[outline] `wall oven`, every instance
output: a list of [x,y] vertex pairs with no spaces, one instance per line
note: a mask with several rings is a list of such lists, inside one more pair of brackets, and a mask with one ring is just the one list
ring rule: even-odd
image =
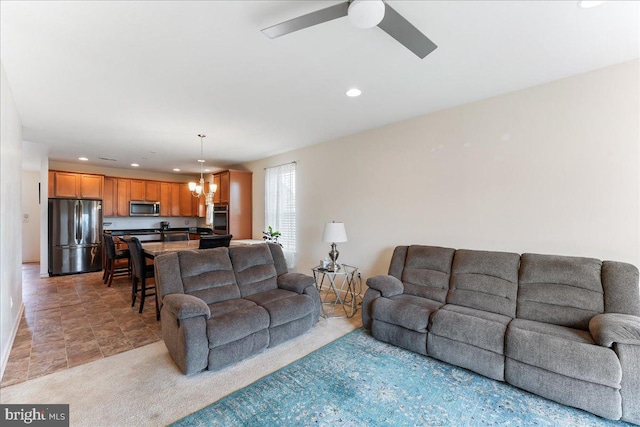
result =
[[214,234],[223,235],[229,234],[229,216],[228,205],[214,205],[213,218],[213,230]]

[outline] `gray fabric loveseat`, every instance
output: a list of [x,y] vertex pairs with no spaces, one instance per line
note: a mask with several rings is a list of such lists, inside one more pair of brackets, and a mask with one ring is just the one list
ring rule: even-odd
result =
[[606,418],[640,424],[640,302],[637,267],[625,263],[575,257],[464,250],[425,246],[398,246],[394,251],[388,274],[368,278],[362,313],[363,323],[377,339],[465,368],[564,404],[582,409]]
[[155,275],[161,313],[162,330],[164,341],[174,361],[185,374],[192,374],[206,369],[217,370],[295,337],[309,330],[318,320],[320,312],[320,298],[312,277],[297,273],[288,273],[284,256],[279,245],[271,244],[255,245],[176,252],[162,255],[155,258]]

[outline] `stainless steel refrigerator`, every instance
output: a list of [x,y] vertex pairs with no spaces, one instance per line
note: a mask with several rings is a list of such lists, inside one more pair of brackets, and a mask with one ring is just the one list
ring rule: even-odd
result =
[[59,275],[98,271],[102,270],[102,202],[98,200],[58,199],[49,199],[48,205],[49,243],[49,275]]

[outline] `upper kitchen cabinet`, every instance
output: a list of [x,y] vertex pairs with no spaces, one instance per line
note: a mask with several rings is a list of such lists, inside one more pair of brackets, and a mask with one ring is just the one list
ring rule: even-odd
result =
[[49,197],[54,198],[68,198],[91,199],[102,199],[103,193],[104,177],[100,175],[83,174],[79,173],[56,171],[49,171]]
[[91,175],[81,174],[81,198],[96,199],[102,199],[103,195],[103,191],[104,177],[100,175]]
[[104,184],[103,209],[103,217],[114,216],[129,216],[129,205],[131,189],[131,180],[122,178],[110,177],[104,177]]
[[160,195],[159,199],[160,203],[160,216],[171,216],[172,208],[171,210],[172,192],[172,184],[167,182],[161,182],[159,188],[160,186]]
[[214,200],[214,204],[219,205],[228,205],[228,218],[229,233],[233,235],[235,239],[252,239],[252,172],[248,172],[235,170],[227,170],[214,174],[214,183],[218,185]]
[[160,200],[160,182],[156,181],[151,181],[131,179],[130,182],[130,197],[132,201],[151,201],[156,202]]
[[194,216],[194,198],[191,193],[191,192],[186,184],[180,184],[179,187],[179,210],[180,216],[187,217]]
[[117,178],[117,190],[116,194],[117,204],[117,216],[129,216],[130,210],[129,203],[131,199],[130,195],[131,185],[131,180],[129,179]]
[[104,177],[104,188],[103,201],[102,208],[104,217],[109,216],[117,216],[117,178],[109,177]]
[[145,201],[145,181],[132,179],[128,181],[130,181],[130,200],[137,201]]
[[155,202],[160,201],[160,181],[145,181],[145,201],[153,201]]

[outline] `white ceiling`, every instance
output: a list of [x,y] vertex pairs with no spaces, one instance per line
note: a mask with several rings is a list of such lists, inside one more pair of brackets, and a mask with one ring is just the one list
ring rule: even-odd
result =
[[[260,29],[340,2],[332,1],[265,1],[12,2],[1,1],[1,57],[24,127],[24,140],[51,146],[50,159],[76,162],[79,156],[89,157],[92,164],[125,168],[134,161],[143,169],[168,172],[176,166],[187,172],[199,172],[200,142],[196,135],[204,131],[207,166],[224,166],[262,158],[299,147],[319,143],[424,114],[619,63],[640,57],[640,2],[610,2],[593,9],[579,9],[576,1],[391,1],[387,2],[440,47],[422,61],[380,29],[358,30],[345,17],[272,40],[261,34]],[[344,92],[355,85],[364,92],[360,98],[347,98]],[[97,157],[114,158],[117,162],[101,160]]]

